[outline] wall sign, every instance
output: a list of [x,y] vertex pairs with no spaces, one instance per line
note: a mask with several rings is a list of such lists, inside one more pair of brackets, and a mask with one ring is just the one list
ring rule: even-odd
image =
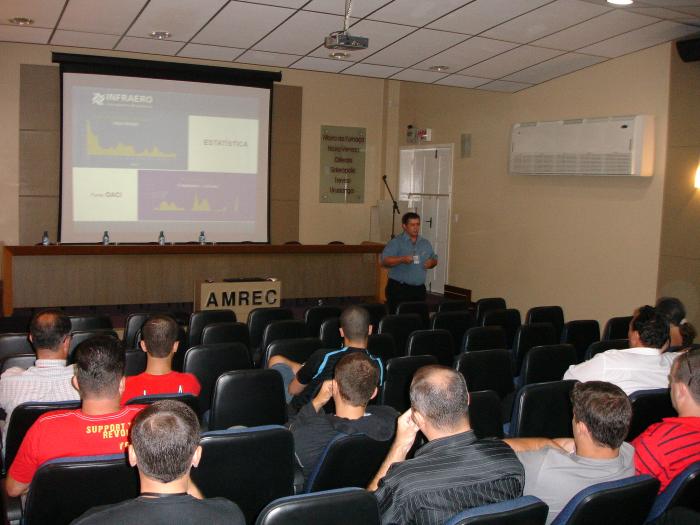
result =
[[364,203],[364,196],[366,134],[366,128],[329,126],[321,126],[320,181],[320,203]]

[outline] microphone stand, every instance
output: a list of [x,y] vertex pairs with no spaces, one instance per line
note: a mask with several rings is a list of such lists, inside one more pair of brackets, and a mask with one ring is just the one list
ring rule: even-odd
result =
[[383,175],[382,179],[387,190],[389,194],[393,204],[392,213],[392,228],[391,239],[395,239],[395,232],[394,234],[395,226],[395,215],[400,215],[400,212],[397,201],[395,199],[388,185],[387,180],[387,176]]

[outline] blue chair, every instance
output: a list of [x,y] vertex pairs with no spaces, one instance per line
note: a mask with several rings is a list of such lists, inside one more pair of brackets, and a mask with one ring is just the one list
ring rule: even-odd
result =
[[574,496],[554,520],[551,525],[588,525],[592,524],[643,525],[652,505],[659,486],[659,481],[651,476],[644,475],[625,478],[619,480],[591,485]]
[[700,502],[697,495],[700,494],[700,461],[696,461],[687,467],[671,481],[664,491],[657,496],[645,523],[650,523],[657,519],[672,508],[679,506],[685,507],[700,512]]
[[625,441],[631,442],[651,425],[658,422],[667,417],[677,417],[677,413],[672,403],[669,388],[652,389],[633,392],[629,397],[632,408],[632,416],[628,432]]
[[541,500],[533,496],[523,496],[515,499],[468,509],[452,517],[445,525],[544,525],[548,514],[548,506]]
[[509,428],[505,429],[507,434],[512,437],[547,437],[552,438],[573,436],[572,427],[572,407],[570,395],[576,380],[563,380],[553,382],[535,383],[524,386],[518,392],[515,397]]

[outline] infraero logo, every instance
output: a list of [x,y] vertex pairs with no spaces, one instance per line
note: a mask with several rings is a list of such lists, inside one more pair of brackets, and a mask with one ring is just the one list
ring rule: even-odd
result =
[[92,102],[92,104],[101,106],[105,104],[104,103],[105,98],[103,94],[99,93],[93,93]]
[[92,97],[92,104],[101,106],[108,105],[151,105],[154,101],[154,96],[149,95],[118,93],[107,93],[93,92]]

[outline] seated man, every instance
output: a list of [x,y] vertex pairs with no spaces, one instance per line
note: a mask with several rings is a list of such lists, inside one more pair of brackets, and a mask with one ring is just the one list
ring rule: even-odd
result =
[[[513,450],[500,439],[477,439],[469,424],[468,409],[469,396],[463,375],[445,366],[431,365],[419,369],[414,376],[410,388],[411,408],[399,417],[394,444],[368,490],[376,490],[383,525],[396,524],[442,524],[455,514],[466,509],[516,498],[523,494],[524,471]],[[430,441],[416,452],[413,459],[405,459],[419,430]]]
[[344,341],[344,348],[333,350],[321,349],[313,353],[305,363],[301,364],[280,355],[274,356],[269,360],[268,367],[278,370],[282,376],[287,390],[287,399],[293,412],[297,411],[314,397],[324,381],[332,378],[336,363],[344,356],[350,353],[360,352],[370,357],[376,362],[379,368],[379,386],[383,381],[383,365],[380,359],[372,356],[366,350],[368,336],[371,332],[369,314],[364,308],[353,305],[344,310],[340,318],[340,333]]
[[[37,358],[35,365],[26,370],[14,367],[4,372],[0,378],[0,407],[5,411],[5,430],[14,408],[23,403],[33,401],[40,402],[78,400],[79,394],[72,385],[73,365],[66,366],[66,361],[71,339],[71,324],[69,318],[60,312],[48,310],[36,314],[31,321],[29,339],[34,347]],[[3,432],[3,446],[7,433]]]
[[78,346],[74,353],[75,367],[74,386],[79,391],[82,401],[82,409],[54,411],[40,417],[28,431],[8,472],[6,480],[6,490],[9,495],[15,497],[27,492],[30,483],[38,467],[48,460],[60,457],[112,454],[124,451],[128,443],[131,421],[143,407],[137,405],[121,408],[120,401],[124,386],[125,353],[118,340],[108,336],[97,336],[86,341]]
[[573,414],[573,439],[552,440],[535,438],[514,438],[505,440],[516,452],[525,469],[524,495],[534,495],[549,505],[547,524],[551,523],[567,503],[576,493],[593,484],[634,476],[633,456],[634,452],[633,446],[623,441],[628,431],[632,413],[631,404],[626,394],[618,387],[610,383],[593,381],[585,383],[577,383],[572,392]]
[[178,337],[178,327],[175,321],[169,316],[152,316],[144,325],[142,329],[142,340],[140,344],[141,349],[147,353],[147,367],[145,372],[135,376],[126,377],[126,385],[122,398],[123,403],[135,397],[154,394],[166,394],[183,393],[198,396],[201,389],[199,382],[194,375],[187,373],[180,373],[172,370],[172,361],[179,344]]
[[[393,438],[398,413],[391,407],[378,405],[367,407],[368,403],[377,393],[379,371],[375,362],[363,353],[351,353],[345,355],[335,367],[335,378],[325,381],[313,401],[304,406],[290,425],[294,438],[296,455],[302,467],[305,479],[307,479],[317,464],[325,448],[333,438],[340,434],[362,433],[373,439],[384,441]],[[332,397],[335,407],[335,414],[327,414],[321,409]]]
[[141,497],[120,503],[91,509],[72,523],[81,525],[113,523],[142,523],[170,525],[176,523],[196,523],[245,525],[244,516],[236,504],[224,498],[198,499],[189,494],[193,488],[190,478],[190,469],[198,465],[203,449],[199,446],[200,428],[196,414],[184,404],[173,400],[157,401],[145,409],[134,419],[131,431],[131,442],[128,453],[130,465],[138,467]]
[[678,474],[693,462],[700,461],[700,349],[682,353],[674,362],[670,376],[670,389],[673,405],[678,413],[678,417],[665,418],[660,422],[652,425],[634,440],[635,454],[634,460],[637,474],[648,474],[658,478],[661,484],[660,491],[664,490],[673,479]]
[[665,388],[668,384],[668,375],[671,365],[677,354],[665,352],[669,344],[669,324],[665,317],[656,313],[652,306],[642,306],[635,314],[630,324],[628,336],[630,348],[621,350],[610,350],[596,355],[591,359],[577,365],[571,365],[564,375],[563,379],[574,379],[582,382],[599,380],[610,382],[620,387],[628,395],[639,390]]

